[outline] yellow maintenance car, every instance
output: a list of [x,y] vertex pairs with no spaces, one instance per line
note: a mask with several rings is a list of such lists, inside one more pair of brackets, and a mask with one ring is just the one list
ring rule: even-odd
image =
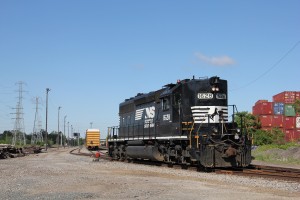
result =
[[87,149],[92,150],[98,150],[100,147],[100,130],[98,129],[87,129],[86,131],[85,144]]

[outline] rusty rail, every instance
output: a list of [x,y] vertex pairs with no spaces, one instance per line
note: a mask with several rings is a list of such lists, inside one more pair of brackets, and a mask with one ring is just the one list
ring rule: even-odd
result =
[[244,176],[268,178],[285,180],[289,181],[300,182],[300,169],[289,168],[277,167],[270,166],[256,165],[250,165],[249,167],[241,169],[228,169],[224,170],[220,169],[215,171],[215,173],[220,174],[227,174]]
[[[72,149],[70,152],[70,154],[74,155],[83,156],[95,157],[95,153],[98,151],[90,151],[89,149],[89,152],[81,152],[81,149],[79,148],[74,148],[76,149]],[[107,159],[107,156],[104,154],[100,152],[100,158],[105,159]],[[76,151],[77,149],[77,153]]]

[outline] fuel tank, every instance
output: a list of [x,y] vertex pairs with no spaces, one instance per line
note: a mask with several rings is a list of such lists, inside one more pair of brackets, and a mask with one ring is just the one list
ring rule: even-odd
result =
[[150,145],[146,146],[129,146],[126,148],[126,152],[127,156],[134,159],[139,159],[137,158],[144,159],[148,159],[154,161],[163,161],[164,159],[163,155],[159,152],[157,147]]

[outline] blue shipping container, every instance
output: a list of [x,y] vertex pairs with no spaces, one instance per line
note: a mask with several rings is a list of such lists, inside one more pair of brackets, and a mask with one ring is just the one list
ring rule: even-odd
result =
[[274,115],[283,115],[284,113],[284,103],[280,103],[276,102],[277,103],[274,103],[273,107]]

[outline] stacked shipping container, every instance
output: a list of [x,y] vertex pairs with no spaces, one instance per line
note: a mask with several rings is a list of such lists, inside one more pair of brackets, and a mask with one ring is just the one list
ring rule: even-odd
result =
[[293,104],[298,98],[300,101],[300,92],[286,91],[273,96],[273,102],[268,102],[268,100],[260,100],[256,102],[252,109],[253,111],[253,115],[256,115],[261,123],[262,129],[266,130],[270,130],[273,128],[279,128],[285,133],[285,137],[286,141],[293,141],[300,140],[300,115],[296,113]]
[[295,123],[300,121],[300,115],[297,115],[294,108],[293,103],[298,99],[300,99],[300,92],[286,91],[284,92],[283,92],[273,96],[273,102],[279,104],[280,104],[280,109],[282,113],[283,117],[283,122],[284,126],[283,127],[283,131],[285,134],[285,139],[288,141],[294,141],[300,139],[300,124],[298,123],[299,124]]

